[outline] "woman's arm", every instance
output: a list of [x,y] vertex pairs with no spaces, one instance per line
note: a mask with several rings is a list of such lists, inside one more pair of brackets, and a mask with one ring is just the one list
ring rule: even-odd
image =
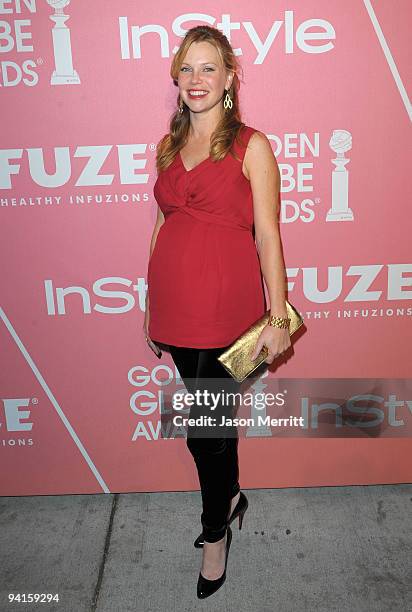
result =
[[280,174],[277,162],[268,139],[262,132],[255,132],[250,139],[248,148],[245,155],[244,161],[251,185],[253,197],[254,220],[256,245],[259,256],[262,273],[267,287],[270,301],[270,314],[282,317],[287,317],[285,301],[285,269],[281,247],[281,242],[278,219],[280,186]]
[[154,249],[158,233],[161,227],[165,221],[165,218],[161,210],[160,206],[158,206],[157,212],[157,216],[153,231],[150,245],[149,258],[149,260],[151,256]]
[[[149,335],[150,307],[149,295],[149,291],[146,291],[145,302],[145,313],[143,325],[143,333],[148,343],[150,348],[154,351],[156,355],[160,358],[163,352],[153,342],[150,338]],[[149,261],[152,254],[155,246],[158,233],[165,220],[164,216],[159,206],[158,208],[157,217],[153,231],[151,240],[150,244]]]
[[[149,261],[155,247],[156,242],[158,233],[161,227],[165,221],[165,218],[161,210],[160,206],[158,206],[157,215],[156,221],[154,227],[152,234],[149,251]],[[149,293],[150,292],[146,291],[146,298],[145,302],[147,307],[149,304]]]

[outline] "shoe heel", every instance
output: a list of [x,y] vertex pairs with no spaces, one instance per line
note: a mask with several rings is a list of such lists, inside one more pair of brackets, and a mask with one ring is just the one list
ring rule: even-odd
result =
[[239,515],[239,530],[241,530],[243,521],[244,513],[244,512],[240,514]]
[[227,530],[226,547],[224,571],[221,577],[215,580],[208,580],[202,576],[201,572],[199,572],[197,587],[197,594],[198,598],[203,599],[213,594],[222,586],[226,579],[226,573],[228,558],[229,551],[232,538],[232,533],[230,528],[228,525]]

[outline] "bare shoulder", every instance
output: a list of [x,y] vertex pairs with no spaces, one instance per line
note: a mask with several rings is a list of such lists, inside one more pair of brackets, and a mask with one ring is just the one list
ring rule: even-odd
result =
[[248,148],[252,153],[252,156],[259,155],[266,155],[270,154],[273,158],[273,153],[270,142],[266,135],[262,132],[258,130],[255,130],[249,139]]
[[272,166],[276,161],[270,141],[264,133],[256,129],[255,129],[249,140],[246,152],[244,158],[243,170],[246,177],[250,180],[250,175],[254,170],[256,168],[260,167],[261,169],[265,167]]

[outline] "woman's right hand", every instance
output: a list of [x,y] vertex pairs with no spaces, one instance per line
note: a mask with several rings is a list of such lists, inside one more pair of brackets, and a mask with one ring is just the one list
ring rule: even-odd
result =
[[143,333],[146,341],[148,345],[155,354],[156,356],[160,358],[162,354],[162,352],[156,344],[150,339],[149,332],[150,311],[149,306],[148,300],[146,300],[145,314],[143,326]]
[[149,330],[150,312],[149,307],[148,300],[146,300],[145,309],[145,313],[143,327],[143,331],[145,338],[149,338],[149,333],[148,328]]

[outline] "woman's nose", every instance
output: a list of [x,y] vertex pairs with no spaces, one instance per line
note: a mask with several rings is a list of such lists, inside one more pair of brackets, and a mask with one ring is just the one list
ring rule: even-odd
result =
[[191,82],[194,83],[199,83],[200,79],[201,81],[200,73],[193,71],[192,74]]

